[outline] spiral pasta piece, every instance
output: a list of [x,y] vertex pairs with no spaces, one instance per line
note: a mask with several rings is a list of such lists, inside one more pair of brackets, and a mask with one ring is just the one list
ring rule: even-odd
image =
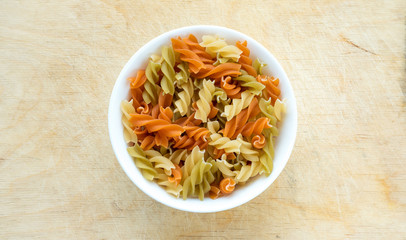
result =
[[167,158],[161,155],[161,153],[157,151],[153,150],[152,150],[143,151],[148,159],[149,157],[149,161],[154,164],[154,168],[160,168],[164,170],[167,175],[170,175],[172,171],[172,169],[175,169],[175,165]]
[[144,84],[144,90],[142,94],[143,99],[147,104],[152,103],[152,104],[156,104],[158,96],[159,91],[159,87],[156,83],[160,80],[159,72],[161,68],[161,64],[157,62],[150,60],[145,71],[145,73],[147,80]]
[[175,142],[176,143],[172,146],[175,148],[185,148],[190,150],[197,146],[202,150],[206,148],[208,144],[207,136],[208,136],[210,132],[207,128],[187,125],[183,127],[185,131],[186,134],[180,137],[178,137],[174,138]]
[[144,70],[141,70],[137,71],[136,77],[131,77],[128,79],[130,82],[130,88],[135,88],[133,89],[139,88],[144,85],[144,84],[147,79]]
[[213,99],[218,103],[224,104],[228,104],[230,99],[227,98],[227,94],[224,89],[217,87],[216,87],[214,92],[213,95]]
[[138,108],[139,107],[141,102],[144,102],[142,95],[143,91],[143,89],[139,88],[130,88],[131,98],[132,101],[133,99],[133,103],[132,103],[134,108]]
[[265,145],[265,137],[261,134],[257,134],[259,135],[255,135],[252,139],[251,142],[253,146],[254,147],[258,149],[262,149]]
[[183,61],[188,63],[190,72],[197,74],[201,69],[207,68],[206,67],[205,63],[212,63],[210,55],[206,53],[202,47],[198,44],[197,40],[193,35],[189,35],[188,38],[181,39],[180,37],[171,39],[173,49],[180,54],[180,59]]
[[263,68],[267,66],[268,65],[262,62],[257,58],[252,65],[255,70],[257,73],[257,75],[262,75],[263,73]]
[[227,121],[223,130],[223,135],[232,139],[235,139],[239,133],[243,132],[243,127],[249,119],[257,115],[260,111],[258,108],[258,102],[257,98],[253,98],[248,107],[235,116],[231,121]]
[[122,118],[122,123],[124,127],[124,138],[127,144],[128,143],[137,143],[138,139],[136,134],[134,133],[133,129],[134,127],[129,120],[130,118],[130,114],[134,114],[135,110],[132,104],[133,100],[129,102],[125,100],[124,99],[121,103],[120,108],[123,115]]
[[229,194],[233,191],[234,191],[236,183],[234,179],[230,178],[224,178],[220,183],[220,191],[224,194]]
[[274,110],[276,118],[280,121],[282,120],[282,114],[286,112],[286,108],[285,101],[281,101],[278,99],[275,101]]
[[261,117],[254,122],[249,122],[244,125],[242,129],[242,135],[246,137],[248,137],[254,134],[254,135],[258,135],[261,134],[262,131],[267,128],[271,128],[272,127],[269,123],[269,119],[265,117]]
[[274,148],[273,145],[272,134],[267,135],[269,136],[265,136],[266,138],[265,145],[262,150],[260,158],[261,165],[263,166],[264,171],[267,175],[271,174],[271,173],[273,169]]
[[239,154],[240,152],[241,143],[239,141],[235,140],[230,140],[230,139],[226,137],[222,137],[220,134],[216,133],[212,134],[211,133],[210,137],[212,141],[208,143],[210,144],[209,145],[216,147],[218,149],[225,149],[223,150],[227,153],[235,153]]
[[222,77],[220,86],[226,93],[228,97],[233,98],[240,98],[241,96],[241,87],[234,83],[233,82],[232,78],[229,76],[225,77]]
[[167,94],[173,95],[175,90],[174,84],[175,78],[175,69],[174,71],[175,63],[175,54],[173,48],[170,46],[164,46],[162,49],[162,55],[163,61],[161,65],[161,70],[163,74],[163,76],[161,80],[161,87],[164,93]]
[[280,93],[281,93],[279,88],[278,87],[279,83],[279,79],[276,79],[272,77],[271,78],[267,76],[259,75],[256,80],[264,85],[265,85],[264,94],[269,100],[270,97],[271,101],[271,104],[274,105],[276,100],[279,99]]
[[189,49],[189,47],[180,38],[172,38],[171,40],[173,49],[180,54],[180,59],[183,61],[188,63],[190,71],[194,73],[198,73],[201,69],[205,67],[205,65],[198,55]]
[[254,97],[255,95],[251,93],[248,91],[244,91],[241,95],[241,99],[233,99],[232,104],[224,107],[224,112],[220,115],[227,118],[227,121],[229,121],[235,116],[248,106]]
[[180,137],[174,137],[175,144],[172,146],[173,148],[186,149],[190,151],[196,147],[197,147],[202,150],[203,150],[207,147],[208,143],[207,141],[202,138],[195,140],[186,135],[184,135]]
[[207,141],[207,137],[210,132],[207,128],[195,126],[186,126],[184,127],[186,134],[187,134],[189,138],[192,138],[196,140],[203,138],[202,139]]
[[206,52],[210,54],[213,57],[217,56],[217,60],[219,63],[223,63],[228,61],[231,60],[235,62],[237,62],[239,59],[242,52],[238,47],[232,45],[228,45],[224,39],[219,38],[219,36],[215,35],[204,35],[202,38],[202,43],[201,41],[200,46],[205,47]]
[[[156,145],[157,145],[156,137],[148,135],[143,138],[139,137],[139,142],[141,143],[140,147],[144,150],[149,150]],[[161,144],[162,144],[159,140],[157,141]]]
[[173,178],[172,176],[168,177],[168,181],[172,183],[176,183],[174,184],[179,185],[181,181],[182,177],[182,173],[181,169],[178,164],[173,164],[175,165],[175,169],[172,170],[171,175],[173,175]]
[[218,198],[219,197],[220,193],[221,192],[219,188],[215,186],[211,186],[209,194],[209,197],[214,200]]
[[182,62],[178,64],[177,67],[180,71],[175,74],[175,81],[178,85],[179,86],[188,82],[189,82],[189,79],[190,73],[188,70],[188,65],[186,62]]
[[242,43],[239,41],[237,41],[236,45],[242,52],[240,58],[238,62],[242,65],[242,69],[243,69],[248,72],[248,74],[255,77],[257,76],[257,72],[256,71],[252,66],[252,59],[249,58],[250,52],[250,51],[247,46],[247,41],[242,42]]
[[259,107],[263,115],[269,119],[270,119],[270,124],[272,125],[276,125],[277,121],[278,121],[275,115],[275,111],[273,106],[271,104],[271,99],[267,100],[261,98],[259,102]]
[[140,114],[130,114],[131,118],[130,117],[130,121],[134,126],[141,127],[145,127],[150,133],[153,132],[158,132],[163,135],[169,137],[173,137],[180,136],[181,133],[185,130],[180,126],[176,124],[172,124],[165,120],[161,119],[154,119],[152,116]]
[[181,115],[182,116],[187,115],[185,114],[190,114],[190,108],[191,100],[193,96],[194,92],[194,86],[192,82],[193,81],[188,81],[188,82],[181,85],[180,86],[181,89],[184,89],[178,95],[179,99],[174,102],[175,105],[177,109]]
[[200,46],[200,45],[197,39],[193,34],[189,34],[187,38],[183,38],[183,40],[189,48],[190,49],[197,54],[204,63],[212,64],[215,61],[213,61],[211,56],[206,52],[204,47]]
[[158,104],[154,106],[151,110],[151,116],[154,118],[158,118],[158,117],[160,113],[160,107],[167,108],[172,104],[173,96],[169,94],[164,94],[162,90],[159,95],[158,102]]
[[233,178],[236,174],[237,173],[232,170],[234,166],[226,161],[225,159],[219,159],[215,161],[216,167],[217,167],[224,177],[228,177]]
[[252,76],[247,74],[248,73],[243,70],[241,70],[242,73],[243,74],[233,79],[240,82],[241,82],[241,86],[244,87],[251,92],[256,95],[260,95],[265,88],[265,85],[260,82],[257,81],[255,77]]
[[138,144],[136,144],[132,147],[128,147],[127,150],[130,156],[132,156],[135,162],[135,165],[140,169],[143,176],[148,180],[152,181],[153,179],[157,174],[157,172],[152,165],[153,164],[149,161],[144,152]]
[[185,162],[185,166],[181,169],[184,176],[184,180],[182,183],[183,188],[182,192],[183,196],[183,199],[185,199],[190,195],[198,195],[200,200],[203,200],[204,194],[210,190],[210,181],[215,179],[208,179],[207,175],[210,175],[210,170],[213,164],[207,163],[204,159],[204,152],[200,151],[196,146],[192,151],[192,152],[188,157]]
[[175,165],[179,165],[181,161],[185,161],[185,160],[188,155],[187,150],[185,149],[179,149],[175,151],[169,156],[169,160],[175,164]]
[[137,108],[140,106],[141,102],[145,102],[144,101],[142,97],[142,93],[144,89],[144,86],[146,79],[145,71],[144,70],[141,70],[137,71],[136,77],[131,77],[127,79],[130,81],[130,90],[133,102],[132,101],[134,108],[138,109]]
[[193,125],[194,126],[199,125],[203,122],[201,120],[195,119],[195,113],[192,113],[189,117],[185,117],[177,119],[175,122],[177,124],[181,126]]
[[259,161],[259,152],[253,148],[252,144],[249,142],[244,140],[242,136],[240,134],[235,141],[239,142],[241,144],[240,147],[240,151],[243,158],[244,156],[244,159],[254,162]]
[[215,79],[217,83],[221,78],[225,76],[230,76],[235,77],[241,75],[240,69],[241,65],[237,63],[223,63],[216,66],[210,65],[205,65],[206,67],[196,74],[191,74],[196,78],[200,78],[198,79],[205,78],[209,77],[207,78]]
[[168,176],[163,169],[158,169],[160,168],[156,169],[158,174],[156,175],[155,180],[156,181],[158,185],[163,186],[167,192],[175,196],[175,197],[179,197],[182,190],[182,186],[175,181],[170,181],[171,176]]
[[195,118],[200,120],[203,122],[207,122],[207,117],[209,114],[211,110],[211,108],[210,104],[212,100],[215,89],[214,82],[212,81],[204,80],[203,83],[203,87],[204,88],[199,91],[199,95],[200,99],[196,102],[196,104],[198,108],[195,114]]
[[240,183],[246,182],[248,179],[254,177],[259,174],[262,168],[261,163],[258,161],[254,162],[250,163],[252,164],[245,164],[247,163],[243,162],[242,161],[243,165],[239,171],[236,171],[236,173],[235,180],[239,182]]
[[141,114],[150,114],[151,110],[151,109],[150,105],[146,104],[145,102],[141,102],[140,104],[139,102],[139,106],[134,110],[138,113]]

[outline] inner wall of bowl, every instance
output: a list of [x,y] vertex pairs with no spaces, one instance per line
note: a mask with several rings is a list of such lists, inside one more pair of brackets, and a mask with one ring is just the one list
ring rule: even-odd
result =
[[[291,86],[287,77],[283,70],[276,60],[264,47],[248,36],[227,28],[212,26],[193,26],[170,31],[152,40],[140,49],[134,55],[125,66],[120,74],[113,91],[110,104],[109,115],[109,122],[110,134],[113,148],[120,163],[126,173],[137,186],[148,195],[158,201],[164,204],[181,210],[197,212],[212,212],[224,210],[240,205],[250,200],[258,195],[262,192],[273,182],[283,169],[288,159],[294,143],[296,131],[296,103]],[[200,41],[203,35],[210,34],[216,34],[226,39],[229,44],[235,44],[236,41],[242,41],[247,40],[248,46],[251,51],[250,57],[254,60],[258,58],[268,65],[264,70],[265,73],[280,79],[280,86],[282,94],[282,98],[287,98],[287,112],[284,117],[283,123],[280,127],[280,134],[275,143],[275,151],[274,168],[272,173],[269,177],[261,176],[255,179],[251,179],[247,184],[238,187],[231,195],[214,200],[207,198],[202,201],[192,198],[185,200],[176,198],[170,195],[162,188],[155,183],[145,180],[131,158],[126,151],[127,145],[124,140],[123,135],[123,128],[121,122],[120,102],[124,99],[128,99],[129,91],[129,85],[127,78],[135,75],[139,69],[145,69],[150,55],[155,54],[159,54],[162,46],[171,44],[170,39],[178,36],[185,37],[192,32]]]

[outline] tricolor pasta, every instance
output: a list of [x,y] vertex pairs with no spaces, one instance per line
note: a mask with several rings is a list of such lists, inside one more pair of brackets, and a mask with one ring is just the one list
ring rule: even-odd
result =
[[152,55],[148,61],[146,69],[139,69],[135,76],[129,78],[130,98],[121,102],[122,120],[125,141],[128,145],[128,152],[146,180],[154,181],[173,196],[182,198],[197,197],[201,200],[206,196],[214,199],[232,193],[240,185],[261,174],[269,175],[272,171],[274,152],[274,138],[279,135],[278,126],[286,109],[285,102],[281,100],[281,92],[279,88],[279,79],[262,73],[267,65],[258,59],[252,61],[247,41],[231,44],[218,36],[204,35],[201,42],[192,34],[186,37],[176,37],[160,49],[160,55]]

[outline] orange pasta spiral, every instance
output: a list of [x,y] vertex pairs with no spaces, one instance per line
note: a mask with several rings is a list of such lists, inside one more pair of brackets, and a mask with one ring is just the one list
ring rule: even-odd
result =
[[254,147],[258,149],[262,149],[265,145],[265,139],[264,135],[260,134],[259,135],[255,135],[252,139],[251,142],[253,146]]
[[187,38],[184,38],[182,39],[185,44],[188,45],[189,49],[191,50],[199,56],[202,61],[202,62],[207,63],[214,63],[214,62],[209,54],[206,52],[204,47],[200,46],[197,39],[194,35],[190,34]]
[[236,76],[241,75],[240,68],[241,70],[241,64],[235,63],[224,63],[216,66],[210,65],[206,65],[206,68],[202,69],[199,73],[195,74],[193,74],[193,76],[199,79],[209,77],[213,79],[218,83],[222,77],[227,76],[238,77]]
[[257,74],[255,69],[253,68],[252,63],[252,59],[249,58],[250,52],[250,51],[247,46],[247,41],[245,41],[242,43],[239,41],[237,41],[236,45],[239,49],[243,51],[238,62],[242,65],[242,69],[244,70],[250,75],[257,77]]
[[139,88],[144,85],[144,84],[147,79],[144,70],[139,70],[137,73],[136,77],[131,77],[127,80],[130,80],[130,88],[134,88],[135,89]]
[[172,146],[173,148],[186,149],[190,151],[195,147],[198,146],[201,150],[206,148],[208,144],[208,142],[201,138],[197,140],[197,141],[190,137],[186,135],[182,135],[184,136],[174,138],[175,142],[176,143]]
[[138,105],[140,106],[135,109],[137,113],[142,114],[150,114],[151,110],[150,106],[143,101],[144,102],[142,102]]
[[223,194],[229,194],[233,191],[234,191],[236,183],[234,179],[230,178],[224,178],[220,183],[220,189]]
[[176,143],[172,146],[175,148],[185,148],[189,150],[192,150],[195,146],[199,146],[200,149],[204,149],[208,146],[207,137],[210,132],[207,128],[195,126],[194,127],[192,122],[188,122],[188,125],[183,126],[183,130],[184,129],[186,134],[183,134],[183,136],[177,137],[174,138],[175,142]]
[[264,128],[270,128],[271,126],[269,123],[269,119],[265,117],[261,117],[254,122],[250,122],[244,125],[243,129],[242,127],[242,132],[241,132],[243,136],[248,137],[254,134],[255,135],[260,135]]
[[134,126],[139,127],[145,127],[146,130],[150,133],[156,133],[156,135],[159,135],[154,139],[158,139],[159,143],[159,144],[156,145],[166,144],[161,146],[163,146],[167,147],[167,141],[163,140],[163,137],[177,137],[181,135],[184,130],[182,127],[176,124],[172,124],[166,120],[160,119],[156,119],[149,115],[139,114],[130,114],[131,118],[129,120]]
[[175,165],[175,169],[172,169],[172,173],[173,177],[168,177],[168,181],[174,183],[176,183],[176,185],[179,185],[181,181],[182,177],[182,171],[178,164],[173,164]]
[[192,138],[196,140],[196,141],[201,138],[207,141],[207,136],[210,132],[207,128],[195,126],[186,126],[182,128],[184,128],[186,133],[189,138]]
[[204,48],[199,45],[196,38],[192,34],[187,38],[181,39],[180,37],[171,39],[173,49],[180,54],[180,59],[185,62],[189,63],[189,68],[190,72],[195,73],[195,74],[206,67],[205,63],[213,63],[209,54],[204,51]]
[[229,98],[241,98],[241,87],[239,86],[237,86],[237,84],[235,81],[233,82],[231,77],[229,76],[225,77],[222,77],[220,85],[221,87],[226,93]]
[[238,61],[242,65],[241,68],[245,70],[250,75],[256,77],[257,75],[257,71],[255,71],[255,69],[252,65],[252,59],[248,56],[250,56],[250,51],[247,47],[247,41],[244,41],[242,44],[239,40],[236,44],[238,48],[242,51],[240,58]]
[[131,77],[127,79],[130,81],[130,90],[133,101],[133,105],[136,110],[139,106],[140,107],[141,102],[144,102],[143,97],[142,99],[143,86],[146,80],[145,71],[143,70],[138,70],[137,73],[136,77]]
[[145,150],[149,150],[150,149],[156,145],[155,138],[154,136],[149,135],[144,138],[145,139],[140,140],[141,142],[141,143],[140,147]]
[[179,118],[179,119],[175,121],[175,123],[181,126],[191,125],[196,126],[201,124],[202,122],[203,121],[194,118],[195,113],[193,113],[188,117]]
[[236,158],[235,154],[233,153],[226,153],[224,149],[214,149],[215,158],[220,160],[224,153],[226,155],[226,159],[228,160],[232,160]]
[[274,105],[276,100],[281,98],[279,98],[281,92],[279,88],[278,87],[279,83],[279,79],[278,78],[270,77],[262,75],[260,75],[257,77],[257,81],[265,85],[265,89],[263,91],[264,94],[268,99],[271,98],[271,104]]
[[162,90],[159,95],[158,102],[158,104],[153,107],[151,111],[151,116],[154,118],[158,118],[158,116],[160,112],[160,107],[166,108],[170,106],[172,102],[173,96],[169,94],[164,94]]
[[250,118],[257,115],[260,111],[258,107],[258,100],[257,98],[253,98],[252,102],[250,104],[247,109],[242,110],[237,116],[233,117],[230,121],[226,122],[225,127],[223,131],[223,135],[232,139],[235,139],[238,135],[240,133],[243,131],[243,126],[245,125],[249,118]]
[[215,186],[211,186],[209,193],[209,197],[214,200],[218,198],[220,194],[220,192],[221,192],[219,188]]

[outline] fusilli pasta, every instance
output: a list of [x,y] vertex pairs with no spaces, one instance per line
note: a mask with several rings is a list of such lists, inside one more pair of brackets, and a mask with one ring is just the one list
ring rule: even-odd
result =
[[162,47],[160,55],[152,55],[145,70],[138,70],[134,77],[129,77],[130,99],[121,101],[122,122],[124,133],[124,139],[128,145],[127,151],[142,174],[147,180],[154,181],[173,196],[182,198],[197,197],[202,201],[205,195],[214,199],[232,193],[238,186],[263,173],[267,175],[272,173],[274,153],[273,138],[278,135],[278,123],[282,120],[286,107],[285,101],[281,101],[281,92],[279,88],[279,79],[264,74],[263,69],[267,66],[258,59],[252,63],[246,41],[229,44],[218,36],[206,35],[200,43],[195,36],[191,34],[183,38],[179,37],[171,39],[171,45]]

